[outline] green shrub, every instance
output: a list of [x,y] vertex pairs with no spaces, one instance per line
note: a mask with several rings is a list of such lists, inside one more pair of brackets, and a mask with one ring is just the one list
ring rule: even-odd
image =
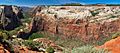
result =
[[116,18],[118,16],[111,15],[110,18]]
[[34,50],[38,50],[41,45],[42,47],[42,44],[41,43],[30,40],[26,40],[28,41],[25,41],[22,43],[30,49]]
[[91,12],[92,16],[94,16],[100,13],[98,12]]
[[33,40],[34,39],[43,37],[43,34],[33,33],[29,38],[29,40]]
[[17,31],[15,30],[11,30],[13,31],[9,31],[7,32],[10,36],[18,34],[17,33]]
[[17,38],[18,39],[13,39],[12,42],[13,45],[18,45],[22,46],[24,41],[23,39]]
[[52,47],[48,47],[46,50],[46,52],[50,53],[54,53],[54,49]]
[[17,34],[20,29],[24,28],[25,27],[21,26],[16,28],[15,29],[10,31],[6,31],[10,36],[15,35]]
[[6,32],[2,31],[0,31],[0,38],[3,39],[8,39],[9,36],[8,36]]

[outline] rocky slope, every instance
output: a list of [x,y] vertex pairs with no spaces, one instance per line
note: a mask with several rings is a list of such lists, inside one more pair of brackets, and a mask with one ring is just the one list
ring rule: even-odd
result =
[[120,7],[118,6],[89,6],[91,7],[87,6],[51,6],[48,8],[46,8],[40,11],[39,10],[37,11],[32,23],[31,24],[31,31],[42,30],[47,31],[54,34],[58,34],[66,36],[68,38],[79,38],[84,41],[95,40],[100,40],[106,37],[110,37],[108,36],[112,34],[110,33],[114,33],[120,31],[120,23],[119,25],[120,19]]

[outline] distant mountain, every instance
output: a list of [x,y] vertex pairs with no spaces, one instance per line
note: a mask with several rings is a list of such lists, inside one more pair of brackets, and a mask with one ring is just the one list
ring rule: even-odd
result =
[[108,6],[120,6],[120,4],[105,4]]
[[87,4],[89,7],[89,5],[92,6],[120,6],[120,4],[106,4],[102,3],[98,3],[96,4]]
[[65,3],[67,4],[62,4],[62,6],[82,6],[82,4],[78,3]]

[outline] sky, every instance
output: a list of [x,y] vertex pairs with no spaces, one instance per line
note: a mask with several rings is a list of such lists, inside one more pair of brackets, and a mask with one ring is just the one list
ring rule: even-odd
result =
[[71,3],[75,3],[88,4],[94,4],[98,3],[105,4],[120,4],[120,0],[0,0],[0,5],[3,5],[1,4],[6,5],[13,5],[26,6],[30,6],[43,5],[49,5],[60,4]]

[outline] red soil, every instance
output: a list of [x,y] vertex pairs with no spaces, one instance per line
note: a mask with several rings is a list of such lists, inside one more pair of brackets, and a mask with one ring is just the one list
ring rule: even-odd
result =
[[120,37],[118,37],[116,38],[111,40],[107,42],[103,45],[98,48],[103,48],[107,49],[107,50],[112,52],[113,53],[120,53]]

